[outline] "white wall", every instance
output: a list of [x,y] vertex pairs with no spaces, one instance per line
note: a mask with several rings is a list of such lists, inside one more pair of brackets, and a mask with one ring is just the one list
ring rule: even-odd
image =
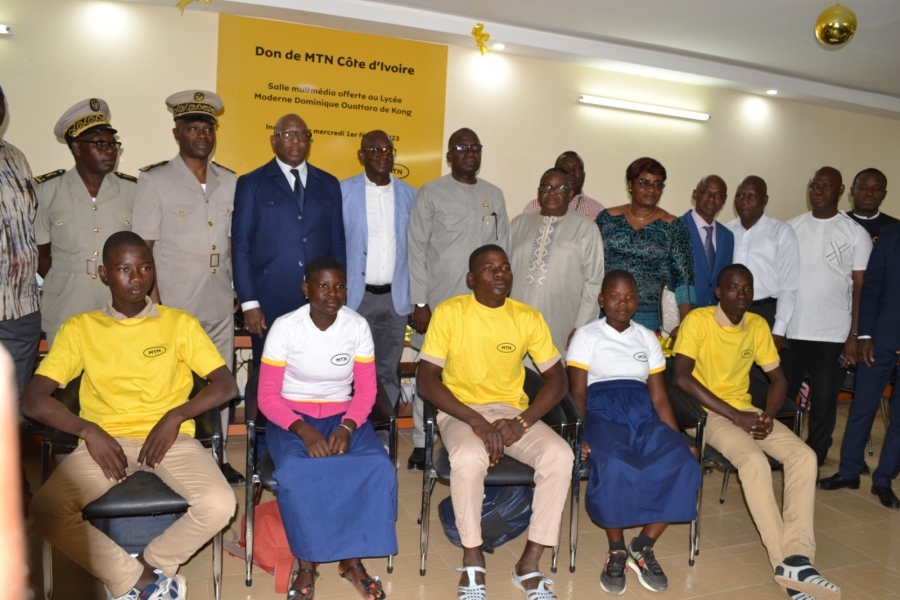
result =
[[[583,67],[504,55],[483,59],[474,48],[449,47],[445,133],[465,125],[477,130],[485,146],[482,175],[504,190],[511,215],[517,213],[533,195],[541,174],[562,150],[575,149],[586,159],[586,191],[608,206],[625,203],[624,169],[635,158],[649,154],[667,167],[669,179],[662,206],[679,215],[690,207],[690,193],[700,176],[713,172],[725,178],[731,194],[723,219],[732,218],[731,198],[738,181],[747,174],[761,175],[769,184],[771,214],[785,219],[805,210],[805,185],[812,171],[826,163],[843,171],[846,183],[861,169],[872,165],[886,172],[893,189],[900,187],[900,120],[891,120],[714,88],[676,83]],[[75,102],[92,96],[108,100],[124,149],[118,169],[136,175],[138,167],[173,157],[177,150],[170,133],[172,122],[163,100],[173,92],[193,88],[215,90],[218,16],[212,12],[186,11],[182,17],[176,8],[91,0],[5,0],[0,6],[0,22],[13,24],[15,36],[0,38],[0,81],[8,98],[9,116],[5,138],[25,151],[36,174],[72,166],[67,148],[53,138],[52,129],[59,116]],[[713,116],[709,122],[699,123],[579,105],[576,100],[582,92],[707,112]],[[900,188],[885,202],[885,211],[900,217]]]

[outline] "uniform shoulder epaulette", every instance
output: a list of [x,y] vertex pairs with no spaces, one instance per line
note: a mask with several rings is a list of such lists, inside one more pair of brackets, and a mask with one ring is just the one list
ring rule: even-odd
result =
[[210,161],[213,162],[211,163],[221,168],[234,174],[236,174],[235,171],[223,166],[224,165],[219,164],[214,161]]
[[137,183],[137,178],[133,176],[123,173],[116,171],[114,171],[114,175],[124,180],[126,180]]
[[147,172],[157,167],[165,165],[170,161],[167,160],[156,163],[140,168],[139,171],[143,172]]
[[60,169],[55,171],[50,172],[43,175],[36,176],[33,178],[36,183],[42,183],[63,175],[67,171],[64,169]]

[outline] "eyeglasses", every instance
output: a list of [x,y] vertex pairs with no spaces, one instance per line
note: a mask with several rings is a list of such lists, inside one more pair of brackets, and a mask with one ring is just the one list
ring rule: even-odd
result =
[[396,148],[390,147],[370,147],[368,148],[363,148],[363,150],[367,152],[373,156],[396,156],[397,152]]
[[456,150],[457,152],[464,153],[470,150],[475,153],[480,153],[483,148],[483,144],[458,144],[456,145],[450,146],[450,150]]
[[113,142],[89,140],[73,140],[78,143],[83,143],[90,144],[94,145],[99,152],[106,152],[111,150],[118,151],[122,146],[121,142]]
[[642,189],[653,189],[661,192],[665,187],[665,183],[661,181],[653,182],[647,179],[641,179],[637,180],[638,186]]
[[279,131],[275,131],[275,135],[284,141],[290,141],[296,138],[301,143],[311,141],[313,133],[307,130],[302,131],[290,130],[281,130]]
[[557,185],[543,184],[538,187],[539,192],[544,192],[542,193],[548,194],[553,192],[557,192],[561,194],[565,194],[571,189],[570,186],[564,185]]

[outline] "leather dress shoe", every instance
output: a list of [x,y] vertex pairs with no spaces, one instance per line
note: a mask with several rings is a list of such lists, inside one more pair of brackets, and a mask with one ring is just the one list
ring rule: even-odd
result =
[[425,463],[425,449],[416,447],[412,452],[408,460],[408,470],[423,470]]
[[222,473],[228,483],[232,487],[236,487],[244,485],[246,481],[244,476],[233,468],[229,463],[224,463],[221,468]]
[[859,477],[852,479],[845,479],[838,474],[836,474],[830,477],[819,479],[816,483],[816,488],[827,490],[835,490],[843,488],[858,489],[860,485],[860,481]]
[[890,487],[882,487],[873,485],[871,489],[872,494],[877,495],[882,505],[888,508],[895,509],[900,508],[900,500]]

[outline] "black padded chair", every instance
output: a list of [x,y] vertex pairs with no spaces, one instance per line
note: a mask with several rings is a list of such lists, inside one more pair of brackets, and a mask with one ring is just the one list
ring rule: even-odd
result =
[[[245,495],[245,532],[246,586],[252,586],[252,576],[255,506],[259,503],[263,489],[272,489],[276,483],[274,477],[275,464],[267,450],[257,457],[259,436],[264,436],[267,422],[265,415],[258,410],[258,379],[259,369],[251,372],[245,387],[245,420],[247,431],[247,455]],[[391,461],[396,466],[398,432],[396,412],[383,388],[379,385],[375,403],[369,416],[369,420],[375,429],[389,431],[389,453]],[[393,557],[389,555],[387,573],[393,573]]]
[[[433,404],[423,397],[424,406],[425,460],[423,475],[422,510],[419,518],[421,559],[420,564],[420,575],[424,577],[429,535],[430,500],[436,479],[449,482],[451,473],[448,451],[443,446],[434,452],[436,420],[436,410]],[[508,456],[504,456],[497,464],[489,468],[484,482],[486,486],[499,486],[534,485],[534,469]],[[568,441],[569,422],[566,414],[578,414],[570,394],[566,394],[560,403],[541,419]],[[542,376],[526,367],[524,389],[529,399],[532,403],[545,382]],[[557,570],[558,544],[553,549],[551,569],[554,574]]]
[[[669,359],[665,373],[666,389],[675,417],[676,423],[682,432],[692,429],[696,430],[694,437],[688,436],[686,440],[690,445],[695,445],[699,451],[702,447],[703,429],[706,422],[706,412],[697,407],[696,403],[685,398],[684,394],[671,385],[672,360]],[[581,480],[590,477],[590,459],[582,462],[580,458],[580,449],[583,438],[583,419],[578,415],[578,423],[574,429],[573,440],[573,448],[575,452],[575,470],[578,476],[573,478],[571,500],[570,537],[570,572],[575,572],[575,564],[578,536],[580,489]],[[697,517],[691,524],[689,535],[689,565],[693,566],[699,550],[700,505],[702,496],[702,479],[697,495]]]
[[[724,470],[724,477],[719,502],[723,505],[730,474],[738,469],[714,447],[707,443],[703,447],[702,461],[718,466]],[[753,405],[761,410],[765,410],[769,385],[765,375],[761,370],[753,368],[750,372],[750,383],[749,390]],[[802,412],[800,406],[791,400],[786,398],[776,418],[791,429],[799,436],[802,422]],[[781,463],[767,455],[772,470],[782,469]],[[684,394],[684,398],[696,404],[699,410],[703,410],[697,401]]]
[[[109,490],[106,494],[84,507],[81,514],[92,524],[130,553],[137,554],[153,539],[159,535],[189,509],[189,503],[170,488],[155,474],[139,470]],[[78,446],[78,437],[47,426],[45,430],[42,448],[42,482],[48,479],[57,463],[59,454],[71,452]],[[215,408],[196,418],[195,438],[212,451],[213,458],[221,467],[223,446],[219,409]],[[79,413],[79,393],[81,376],[53,395],[74,414]],[[222,531],[213,536],[213,576],[216,600],[220,598],[222,574]],[[44,540],[42,549],[44,590],[45,600],[51,600],[53,593],[52,546]],[[209,383],[194,373],[194,386],[190,396],[194,396]]]

